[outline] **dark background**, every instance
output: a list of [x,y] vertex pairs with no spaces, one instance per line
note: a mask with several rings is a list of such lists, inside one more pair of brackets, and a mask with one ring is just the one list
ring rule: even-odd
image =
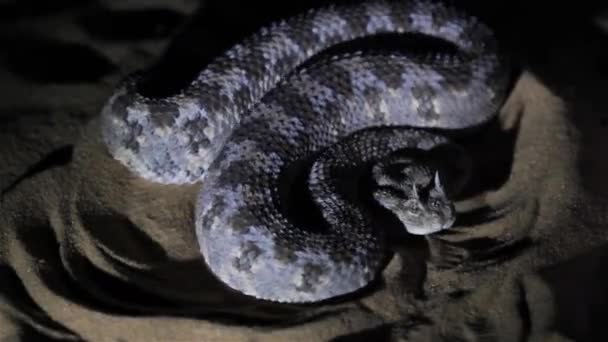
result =
[[[79,93],[74,97],[92,98],[81,108],[67,96],[65,103],[58,99],[54,107],[47,110],[46,104],[32,101],[32,93],[58,86],[79,86],[103,83],[108,90],[118,77],[140,67],[154,67],[146,90],[158,94],[170,93],[184,85],[214,56],[259,27],[275,19],[299,12],[307,8],[325,4],[330,1],[276,1],[220,0],[189,3],[181,9],[177,6],[141,2],[140,6],[118,7],[109,2],[84,0],[30,1],[0,1],[0,123],[0,133],[8,131],[25,134],[36,151],[26,158],[32,168],[0,170],[0,184],[3,192],[20,179],[54,164],[66,162],[75,128],[64,124],[53,112],[66,112],[83,122],[97,114],[104,97],[99,92]],[[593,19],[601,15],[608,26],[608,4],[604,1],[451,1],[477,15],[497,32],[498,38],[520,67],[534,74],[554,92],[572,101],[573,106],[605,106],[606,90],[596,86],[596,80],[608,78],[608,48],[605,35],[593,23]],[[141,58],[134,57],[128,66],[112,58],[111,50],[128,49],[134,44],[159,41],[169,44],[142,51]],[[55,132],[56,140],[41,145],[31,120],[42,121]],[[81,32],[81,36],[63,36],[60,29],[65,25],[71,25]],[[572,116],[572,123],[584,136],[589,127],[578,123],[586,118]],[[11,154],[10,148],[3,148],[0,161],[21,159]],[[608,127],[608,114],[601,114],[595,123],[597,127]],[[19,80],[21,87],[13,88],[13,80]],[[569,329],[570,321],[562,321],[565,330]],[[594,170],[598,174],[608,174],[608,170]],[[564,289],[564,299],[573,293]],[[566,288],[580,290],[575,283]],[[585,100],[576,100],[580,94],[585,94]],[[190,18],[190,8],[198,7]]]

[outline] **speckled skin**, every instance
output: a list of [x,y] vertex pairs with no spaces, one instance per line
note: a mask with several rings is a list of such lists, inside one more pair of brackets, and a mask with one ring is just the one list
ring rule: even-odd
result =
[[[196,80],[179,95],[160,99],[145,98],[136,90],[136,79],[130,78],[120,85],[102,111],[102,132],[110,153],[139,176],[154,182],[181,184],[201,181],[202,185],[196,208],[196,232],[203,257],[213,273],[229,287],[256,298],[281,302],[314,302],[353,292],[367,285],[377,274],[385,248],[382,235],[360,210],[323,185],[324,164],[313,168],[310,178],[311,188],[327,222],[322,229],[309,229],[295,225],[283,211],[280,193],[284,172],[293,163],[315,154],[345,138],[360,141],[352,162],[380,160],[395,150],[406,147],[428,149],[446,141],[442,137],[403,126],[459,129],[484,123],[495,114],[505,95],[507,71],[496,52],[491,31],[475,19],[440,4],[424,1],[395,1],[331,7],[312,11],[271,26],[232,48],[202,71]],[[460,50],[458,54],[432,53],[420,58],[403,54],[362,51],[325,58],[302,69],[295,69],[312,56],[338,43],[381,33],[410,33],[426,34],[453,43]],[[375,126],[392,126],[387,128],[354,133]]]

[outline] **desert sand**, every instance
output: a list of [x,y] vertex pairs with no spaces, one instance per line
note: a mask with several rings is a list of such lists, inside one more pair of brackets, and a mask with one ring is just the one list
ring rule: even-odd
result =
[[[193,204],[201,183],[188,186],[156,185],[139,179],[110,157],[100,140],[97,113],[119,78],[126,73],[161,61],[156,82],[164,86],[163,75],[175,82],[246,31],[269,17],[250,18],[245,3],[233,1],[202,6],[189,24],[185,19],[198,8],[194,1],[170,3],[106,2],[81,4],[66,2],[37,12],[15,4],[4,5],[3,45],[7,47],[0,65],[0,190],[0,341],[365,341],[369,340],[450,341],[608,341],[605,327],[608,302],[608,192],[606,147],[608,143],[608,37],[603,19],[588,10],[567,10],[537,20],[541,9],[507,4],[479,10],[494,21],[518,65],[512,90],[496,122],[462,141],[475,158],[474,181],[456,204],[461,215],[453,229],[433,236],[405,241],[373,286],[342,301],[302,306],[258,302],[227,290],[206,270],[194,236]],[[238,28],[213,26],[231,17],[235,22],[247,16]],[[566,16],[577,18],[563,25]]]

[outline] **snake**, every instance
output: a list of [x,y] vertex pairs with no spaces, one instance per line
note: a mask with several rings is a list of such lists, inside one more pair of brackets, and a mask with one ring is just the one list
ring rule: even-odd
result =
[[[374,1],[325,5],[268,24],[216,56],[182,90],[164,97],[146,96],[139,91],[142,74],[135,72],[122,78],[101,109],[101,133],[108,153],[138,177],[157,184],[201,184],[194,206],[194,227],[199,249],[209,271],[229,289],[256,299],[284,303],[311,303],[349,295],[371,284],[381,270],[388,247],[386,232],[376,226],[365,206],[348,194],[344,181],[356,170],[373,184],[368,197],[387,214],[397,218],[408,233],[425,236],[451,228],[456,216],[444,170],[430,158],[420,156],[452,141],[442,130],[453,131],[483,125],[497,115],[507,93],[508,66],[493,31],[476,17],[438,1],[424,0]],[[330,53],[334,47],[384,35],[400,41],[416,35],[445,42],[450,48],[433,48],[423,52],[366,46]],[[289,213],[299,209],[290,195],[299,171],[305,173],[306,192],[314,206],[300,215],[321,217],[308,223],[292,218]]]

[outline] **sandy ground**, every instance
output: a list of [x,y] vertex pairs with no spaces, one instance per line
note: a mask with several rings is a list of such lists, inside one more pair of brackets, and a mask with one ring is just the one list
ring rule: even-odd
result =
[[[241,2],[231,1],[204,6],[176,38],[172,36],[198,4],[187,0],[175,2],[62,2],[38,12],[12,4],[1,4],[2,20],[0,79],[0,233],[0,341],[76,340],[97,341],[365,341],[369,340],[458,341],[606,341],[608,271],[608,181],[608,161],[604,157],[608,139],[608,41],[605,20],[582,11],[571,12],[579,19],[563,24],[564,12],[537,22],[538,8],[512,7],[496,25],[521,66],[513,90],[498,119],[486,129],[462,141],[476,159],[475,182],[456,205],[462,214],[453,230],[430,238],[410,238],[402,246],[374,286],[341,302],[304,306],[287,306],[255,301],[224,289],[208,272],[198,251],[193,226],[193,202],[199,186],[159,186],[137,179],[108,155],[100,141],[96,114],[121,75],[160,60],[156,87],[163,89],[179,86],[179,80],[252,26],[273,16],[251,19],[246,8],[234,14]],[[219,33],[215,25],[229,18],[242,25]],[[510,6],[502,5],[487,13],[493,19]]]

